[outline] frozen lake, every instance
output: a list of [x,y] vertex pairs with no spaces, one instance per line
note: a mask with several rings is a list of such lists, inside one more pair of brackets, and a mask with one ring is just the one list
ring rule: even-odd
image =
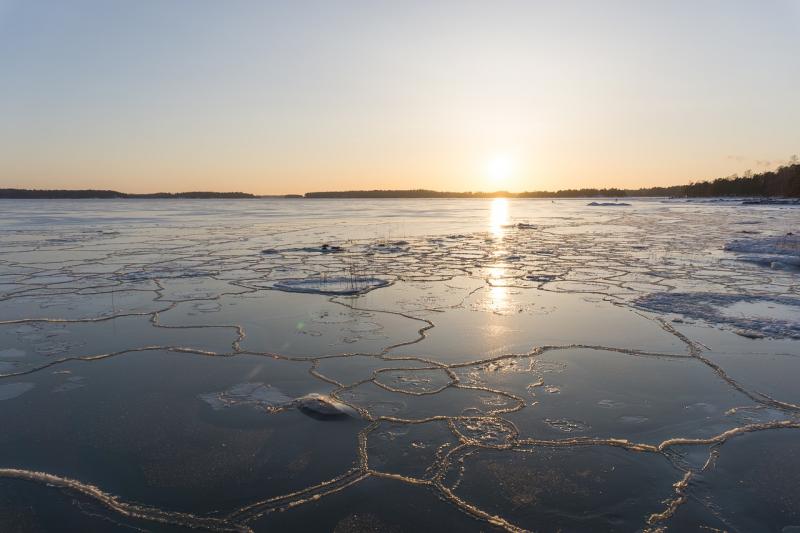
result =
[[723,201],[633,200],[588,205],[592,200],[256,200],[0,201],[0,530],[165,531],[397,531],[420,530],[485,531],[794,531],[800,528],[800,264],[800,208]]

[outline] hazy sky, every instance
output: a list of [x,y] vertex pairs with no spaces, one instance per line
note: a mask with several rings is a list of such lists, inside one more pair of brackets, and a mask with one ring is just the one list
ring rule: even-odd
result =
[[649,1],[523,2],[347,1],[57,0],[0,0],[0,187],[58,188],[108,188],[126,191],[239,190],[262,194],[362,188],[428,188],[452,190],[534,190],[594,186],[640,186],[677,183],[774,166],[800,150],[800,1]]

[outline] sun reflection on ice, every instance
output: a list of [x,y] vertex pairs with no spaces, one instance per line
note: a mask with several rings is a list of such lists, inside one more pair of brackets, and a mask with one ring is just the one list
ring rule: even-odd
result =
[[[501,266],[494,266],[489,268],[487,280],[490,286],[489,293],[489,307],[492,312],[501,314],[508,308],[508,289],[504,285],[504,279],[506,275],[506,269]],[[505,229],[509,224],[509,207],[507,198],[496,198],[491,201],[490,208],[489,227],[491,235],[498,241],[502,241],[504,235]],[[494,250],[494,256],[499,257],[507,253],[502,248],[502,244],[497,243],[501,245]]]
[[491,267],[489,270],[488,280],[490,285],[489,292],[489,307],[492,312],[497,313],[503,313],[509,305],[508,298],[508,289],[504,284],[505,268],[499,267]]
[[502,238],[505,226],[509,225],[509,215],[508,202],[506,198],[494,198],[490,206],[490,214],[489,229],[493,236],[497,238]]

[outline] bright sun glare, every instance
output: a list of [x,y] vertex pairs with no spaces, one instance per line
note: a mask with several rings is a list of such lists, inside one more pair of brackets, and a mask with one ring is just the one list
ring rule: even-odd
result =
[[508,180],[514,170],[514,162],[512,158],[505,154],[497,154],[489,159],[486,164],[488,180],[494,185],[499,185]]

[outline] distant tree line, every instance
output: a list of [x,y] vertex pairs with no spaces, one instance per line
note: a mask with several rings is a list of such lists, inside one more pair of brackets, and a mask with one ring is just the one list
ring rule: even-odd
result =
[[226,198],[256,198],[255,195],[239,192],[209,192],[199,191],[195,192],[163,193],[133,194],[109,190],[44,190],[22,189],[0,189],[0,198],[11,199],[144,199],[161,198],[165,199],[176,198],[199,199]]
[[599,189],[595,188],[570,189],[555,191],[535,191],[512,193],[506,191],[486,192],[451,192],[422,189],[406,190],[375,190],[312,192],[304,194],[306,198],[483,198],[499,197],[520,198],[565,198],[598,197],[614,198],[625,197],[720,197],[724,196],[745,197],[800,197],[800,164],[794,155],[790,163],[775,170],[756,174],[749,171],[742,176],[735,175],[710,181],[693,182],[687,185],[630,189],[608,188]]
[[249,193],[237,192],[220,192],[198,191],[193,192],[165,193],[131,194],[125,194],[124,197],[131,198],[176,198],[199,199],[212,199],[217,198],[228,199],[251,198],[256,198],[257,196]]
[[572,198],[598,196],[616,197],[625,196],[627,191],[620,189],[585,189],[561,190],[556,192],[548,191],[539,191],[515,193],[506,191],[484,192],[460,192],[438,191],[423,189],[414,189],[412,190],[362,190],[346,191],[312,192],[304,194],[306,198],[438,198],[493,198],[497,197],[518,198]]

